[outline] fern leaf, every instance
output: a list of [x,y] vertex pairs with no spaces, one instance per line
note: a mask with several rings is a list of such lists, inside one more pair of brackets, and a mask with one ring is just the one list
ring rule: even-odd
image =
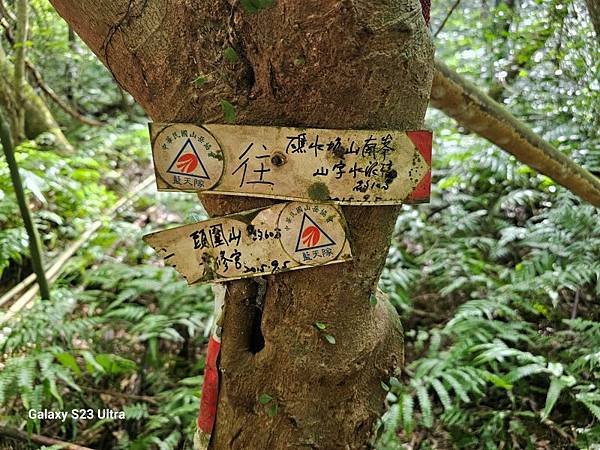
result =
[[459,381],[450,374],[448,373],[443,373],[441,376],[453,389],[463,402],[467,403],[471,401],[466,391]]
[[447,390],[440,381],[439,379],[435,379],[430,383],[436,392],[445,410],[449,410],[452,406],[449,394]]
[[596,418],[599,422],[600,420],[600,406],[591,402],[585,401],[581,401]]
[[542,420],[546,420],[548,418],[562,391],[567,385],[559,378],[552,378],[547,394],[544,408],[541,413]]
[[412,434],[414,423],[414,401],[412,395],[408,393],[403,393],[401,397],[401,402],[402,426],[405,433],[409,435]]
[[425,427],[430,428],[433,426],[433,414],[432,407],[428,392],[425,386],[420,384],[416,386],[416,392],[419,403],[420,408],[422,415],[422,422]]

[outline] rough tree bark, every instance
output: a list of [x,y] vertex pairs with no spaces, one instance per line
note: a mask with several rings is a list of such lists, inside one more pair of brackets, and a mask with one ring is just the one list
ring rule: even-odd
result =
[[[220,103],[224,99],[236,106],[238,123],[343,128],[391,128],[407,130],[422,128],[433,74],[433,47],[422,16],[419,0],[276,0],[272,6],[255,14],[248,14],[237,0],[207,2],[154,0],[51,0],[54,6],[155,121],[215,122],[223,119]],[[355,258],[354,262],[270,276],[262,283],[243,281],[229,283],[221,360],[222,383],[216,427],[211,445],[213,449],[366,448],[385,395],[380,383],[387,380],[403,362],[401,325],[393,308],[384,299],[371,307],[369,302],[384,263],[398,207],[348,207],[343,209],[351,230]],[[202,199],[209,213],[217,215],[268,204],[267,200],[212,197]],[[278,403],[278,413],[271,418],[257,400],[265,392]],[[332,345],[322,340],[313,323],[325,322],[338,343]],[[239,56],[236,63],[227,62],[222,53],[231,46]],[[200,88],[192,82],[201,75],[208,81]]]

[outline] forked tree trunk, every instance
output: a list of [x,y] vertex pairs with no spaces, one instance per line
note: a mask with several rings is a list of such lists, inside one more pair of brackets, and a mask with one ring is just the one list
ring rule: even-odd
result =
[[[155,121],[222,122],[221,100],[234,104],[239,124],[304,126],[336,128],[389,128],[409,130],[422,128],[433,75],[433,47],[422,16],[419,0],[276,0],[270,7],[250,15],[238,1],[94,0],[51,0],[55,7]],[[211,445],[215,449],[270,449],[291,448],[350,449],[367,447],[373,426],[382,410],[385,393],[381,386],[403,363],[402,332],[398,317],[389,303],[381,299],[373,306],[369,305],[387,254],[398,207],[345,207],[344,212],[350,227],[355,258],[353,262],[266,277],[266,284],[247,281],[229,282],[221,360],[222,382],[216,426]],[[209,213],[217,215],[253,208],[269,201],[227,197],[202,198]],[[279,407],[272,418],[257,399],[267,393]],[[327,332],[335,336],[336,345],[328,344],[314,326],[316,321],[328,324]],[[237,62],[228,62],[222,51],[231,46],[238,54]],[[207,81],[201,86],[192,82],[201,75]]]

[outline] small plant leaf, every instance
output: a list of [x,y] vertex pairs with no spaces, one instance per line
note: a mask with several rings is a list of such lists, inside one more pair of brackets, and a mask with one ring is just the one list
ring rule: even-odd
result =
[[265,405],[271,402],[273,399],[271,396],[265,393],[262,394],[261,393],[258,399],[259,399],[260,404]]
[[448,392],[446,388],[443,384],[439,379],[433,379],[431,383],[432,386],[436,392],[443,406],[446,411],[450,410],[452,407],[451,400]]
[[540,413],[542,420],[546,420],[549,416],[562,391],[567,385],[559,378],[552,378],[547,394],[544,408]]
[[326,341],[330,344],[334,345],[336,344],[336,340],[334,336],[327,334],[326,334],[323,336]]
[[400,400],[402,415],[402,424],[404,432],[405,432],[411,435],[414,423],[413,417],[414,401],[412,396],[407,393],[403,393]]
[[294,63],[295,66],[300,67],[298,66],[303,66],[306,62],[305,58],[301,57],[294,59],[293,63]]
[[251,13],[251,14],[259,12],[261,9],[265,9],[273,4],[273,0],[241,0],[241,4],[247,12]]
[[77,375],[81,375],[81,371],[74,356],[69,353],[64,352],[55,354],[56,359],[64,366],[68,368]]
[[235,50],[231,47],[229,47],[224,50],[224,56],[227,61],[231,63],[235,63],[239,59],[238,55]]
[[377,305],[377,298],[375,294],[371,294],[369,300],[369,304],[374,307],[375,306]]
[[225,100],[221,100],[221,105],[223,112],[225,121],[229,123],[235,123],[236,119],[236,114],[234,106],[229,102]]
[[278,411],[278,407],[277,403],[273,403],[272,405],[267,408],[267,413],[269,417],[274,417],[277,415]]
[[423,425],[427,428],[431,428],[433,425],[433,414],[431,402],[426,388],[422,385],[416,385],[416,392],[420,407],[422,415],[422,421]]
[[206,78],[202,76],[198,76],[197,78],[192,81],[192,85],[193,84],[197,87],[201,87],[205,84],[207,80]]
[[391,376],[393,377],[390,377],[389,383],[391,387],[400,388],[401,386],[401,384],[397,377]]
[[314,325],[317,329],[321,330],[325,330],[327,327],[328,326],[324,323],[320,322],[315,322]]

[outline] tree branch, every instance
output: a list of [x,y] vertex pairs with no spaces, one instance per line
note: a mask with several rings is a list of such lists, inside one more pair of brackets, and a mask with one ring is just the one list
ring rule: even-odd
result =
[[459,5],[461,0],[456,0],[455,2],[450,9],[445,17],[436,31],[432,36],[437,37],[443,29],[449,19],[455,10]]
[[483,137],[514,156],[520,161],[554,180],[594,206],[600,206],[600,180],[592,174],[561,153],[474,85],[449,68],[437,59],[430,104],[451,117],[463,126]]
[[36,434],[29,434],[16,428],[0,426],[0,435],[23,441],[30,442],[41,445],[48,446],[58,445],[65,450],[94,450],[89,448],[48,437]]
[[26,67],[32,76],[35,83],[43,92],[47,94],[49,98],[53,100],[62,110],[75,119],[84,124],[92,126],[103,126],[105,123],[85,116],[74,109],[51,88],[44,81],[40,73],[34,65],[28,60],[25,61]]
[[154,405],[158,405],[159,401],[154,397],[150,396],[129,394],[120,392],[98,389],[90,387],[84,387],[83,389],[90,392],[108,396],[115,398],[127,399],[129,400],[142,401]]
[[3,0],[0,0],[0,17],[5,17],[8,19],[6,20],[16,21],[16,17],[8,10],[2,1]]

